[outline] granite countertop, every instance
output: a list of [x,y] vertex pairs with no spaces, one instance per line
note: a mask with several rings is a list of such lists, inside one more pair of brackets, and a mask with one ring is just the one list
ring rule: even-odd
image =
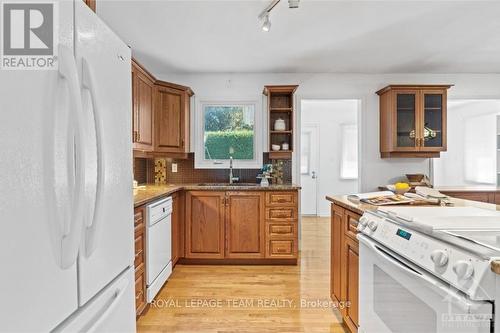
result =
[[[372,210],[376,210],[377,206],[372,205],[361,202],[357,200],[352,200],[346,195],[334,195],[330,196],[326,196],[326,199],[339,205],[345,208],[356,212],[362,215],[365,211]],[[451,197],[449,201],[453,203],[455,207],[475,207],[489,210],[493,210],[500,211],[500,205],[468,200],[460,199]],[[420,203],[419,205],[415,205],[415,207],[422,206]],[[400,206],[405,206],[405,205],[397,205]],[[409,206],[413,205],[406,205]]]
[[[327,196],[326,199],[344,208],[348,209],[362,215],[366,211],[372,210],[376,210],[377,206],[372,205],[363,203],[356,200],[349,199],[347,195],[334,195],[330,196]],[[450,198],[450,200],[454,205],[456,207],[475,207],[490,210],[500,211],[500,205],[493,204],[474,201],[455,198]],[[491,262],[491,270],[500,276],[500,260],[496,260]]]
[[154,184],[148,184],[140,186],[136,189],[134,189],[134,207],[140,206],[156,199],[170,195],[178,191],[185,190],[222,191],[285,191],[298,190],[302,187],[293,184],[279,185],[271,185],[267,187],[263,187],[253,184],[246,184],[242,183],[234,185],[219,183],[206,183],[202,184],[198,183],[199,184],[164,184],[160,185]]
[[500,192],[500,187],[499,187],[495,185],[483,185],[481,186],[446,186],[436,187],[437,190],[445,192]]

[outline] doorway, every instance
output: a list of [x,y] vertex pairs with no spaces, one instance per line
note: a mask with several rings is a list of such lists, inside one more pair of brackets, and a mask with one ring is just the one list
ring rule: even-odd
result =
[[359,186],[359,170],[358,166],[359,144],[358,123],[359,117],[360,101],[355,99],[301,99],[300,138],[300,156],[299,163],[301,191],[301,209],[302,215],[317,216],[330,216],[330,204],[325,200],[326,195],[336,195],[357,193]]

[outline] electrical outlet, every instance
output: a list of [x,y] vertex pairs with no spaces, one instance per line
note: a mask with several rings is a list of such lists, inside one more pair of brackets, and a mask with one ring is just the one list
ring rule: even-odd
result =
[[178,171],[177,167],[177,163],[172,163],[172,171],[173,173],[177,173],[177,169]]

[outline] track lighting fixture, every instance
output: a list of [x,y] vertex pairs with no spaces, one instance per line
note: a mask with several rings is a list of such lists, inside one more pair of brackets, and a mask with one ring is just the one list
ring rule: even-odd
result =
[[[274,8],[280,1],[281,0],[272,0],[266,8],[262,11],[258,17],[263,23],[262,24],[262,30],[266,32],[270,31],[271,26],[271,22],[269,17],[270,13]],[[298,8],[300,0],[288,0],[289,8]]]
[[299,4],[300,0],[288,0],[289,6],[289,8],[298,8],[299,6]]
[[266,32],[270,31],[271,26],[271,22],[269,16],[269,14],[266,14],[264,18],[264,20],[262,24],[262,30]]

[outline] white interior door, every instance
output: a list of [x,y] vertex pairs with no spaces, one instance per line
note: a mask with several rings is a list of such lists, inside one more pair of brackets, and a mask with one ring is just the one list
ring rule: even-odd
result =
[[77,284],[76,253],[79,235],[73,245],[75,251],[68,251],[65,242],[79,229],[72,223],[70,198],[75,194],[72,190],[75,176],[74,157],[72,153],[74,124],[72,120],[80,102],[77,78],[73,55],[73,2],[55,1],[60,13],[53,18],[59,30],[59,40],[55,47],[63,47],[65,52],[59,51],[57,70],[0,70],[0,139],[2,150],[0,161],[0,212],[2,228],[0,235],[0,259],[2,263],[0,309],[0,332],[48,332],[77,309]]
[[301,131],[301,157],[300,164],[301,184],[302,188],[301,193],[301,210],[303,215],[317,215],[317,192],[317,188],[319,161],[319,137],[318,133],[319,129],[319,124],[303,124]]
[[133,263],[134,258],[132,173],[131,102],[131,51],[82,1],[75,1],[76,57],[81,73],[83,107],[85,116],[86,186],[86,196],[84,216],[85,223],[78,263],[79,293],[80,305],[84,304]]

